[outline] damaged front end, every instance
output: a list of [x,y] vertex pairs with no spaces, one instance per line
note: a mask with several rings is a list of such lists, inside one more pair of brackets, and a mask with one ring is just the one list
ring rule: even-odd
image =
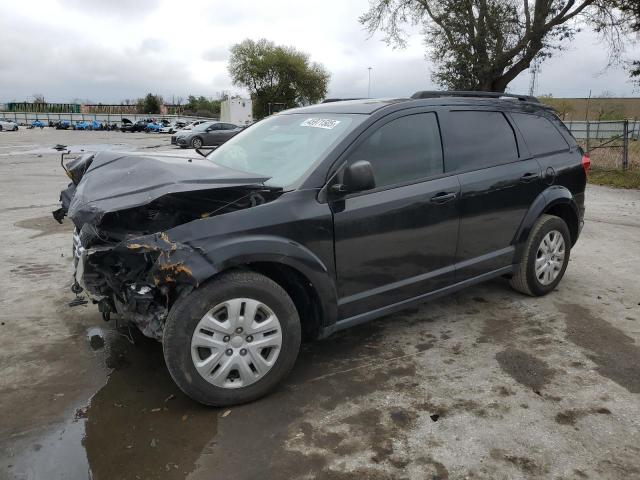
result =
[[73,292],[78,293],[84,290],[92,301],[97,304],[106,321],[114,314],[136,325],[146,336],[161,340],[165,320],[175,300],[198,286],[198,277],[188,266],[190,258],[201,254],[184,239],[179,242],[172,240],[169,233],[172,228],[202,219],[254,207],[273,200],[281,194],[280,190],[264,187],[265,178],[221,167],[203,159],[132,155],[119,152],[103,152],[96,154],[86,154],[67,162],[65,169],[72,182],[60,195],[61,208],[52,213],[59,223],[68,215],[75,225],[73,248],[75,268]]

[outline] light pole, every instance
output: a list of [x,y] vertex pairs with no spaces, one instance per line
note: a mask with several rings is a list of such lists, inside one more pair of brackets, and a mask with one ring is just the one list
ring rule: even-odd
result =
[[368,69],[368,91],[367,98],[370,98],[371,77],[371,73],[372,67],[369,66]]

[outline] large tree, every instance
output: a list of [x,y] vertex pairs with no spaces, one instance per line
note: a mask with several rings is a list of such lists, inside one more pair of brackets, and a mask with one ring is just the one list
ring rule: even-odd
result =
[[292,47],[278,46],[264,38],[258,41],[247,39],[232,47],[228,68],[234,84],[248,89],[252,97],[255,117],[260,118],[268,114],[270,104],[281,104],[286,108],[318,102],[325,97],[330,75],[321,64],[310,62],[308,54],[299,51]]
[[[640,33],[640,0],[620,0],[620,7],[630,24],[630,29],[634,32]],[[636,79],[636,83],[640,86],[640,60],[635,60],[630,63],[630,73],[632,77]]]
[[[621,49],[623,36],[629,20],[620,12],[618,0],[370,0],[370,9],[359,19],[370,32],[383,31],[389,43],[401,47],[405,44],[406,36],[403,27],[408,24],[421,26],[430,57],[435,66],[433,77],[435,82],[447,88],[461,90],[482,90],[503,92],[511,81],[535,61],[541,61],[565,47],[582,26],[589,25],[602,35],[609,48],[614,62]],[[626,0],[635,3],[639,0]]]

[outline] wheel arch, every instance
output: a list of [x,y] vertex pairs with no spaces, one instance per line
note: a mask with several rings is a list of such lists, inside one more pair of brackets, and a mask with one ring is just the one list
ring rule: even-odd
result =
[[523,220],[515,236],[514,241],[516,248],[515,262],[519,262],[523,252],[525,244],[534,225],[541,215],[546,214],[558,216],[564,220],[568,227],[571,237],[571,245],[573,246],[577,240],[579,232],[579,221],[578,208],[571,192],[565,186],[552,186],[540,193],[532,203]]
[[199,285],[229,270],[238,269],[251,270],[269,277],[277,283],[289,294],[297,308],[302,322],[305,335],[309,337],[318,336],[325,326],[335,323],[337,316],[337,292],[332,269],[328,268],[315,254],[300,244],[283,238],[268,236],[245,236],[218,243],[205,250],[201,248],[195,249],[194,254],[185,259],[184,264],[191,272]]

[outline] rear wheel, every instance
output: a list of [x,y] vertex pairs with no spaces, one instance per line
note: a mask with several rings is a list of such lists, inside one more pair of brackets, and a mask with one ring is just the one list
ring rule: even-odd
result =
[[301,335],[300,319],[292,300],[280,286],[265,276],[252,272],[237,271],[221,275],[176,302],[167,318],[163,339],[164,356],[169,372],[176,383],[188,396],[205,405],[222,406],[244,403],[257,399],[272,390],[289,372],[293,366],[299,350]]
[[570,257],[571,240],[569,230],[564,220],[558,217],[544,214],[540,217],[532,229],[526,244],[521,261],[517,267],[516,271],[511,280],[511,286],[516,290],[531,296],[540,296],[545,295],[555,289],[565,273]]

